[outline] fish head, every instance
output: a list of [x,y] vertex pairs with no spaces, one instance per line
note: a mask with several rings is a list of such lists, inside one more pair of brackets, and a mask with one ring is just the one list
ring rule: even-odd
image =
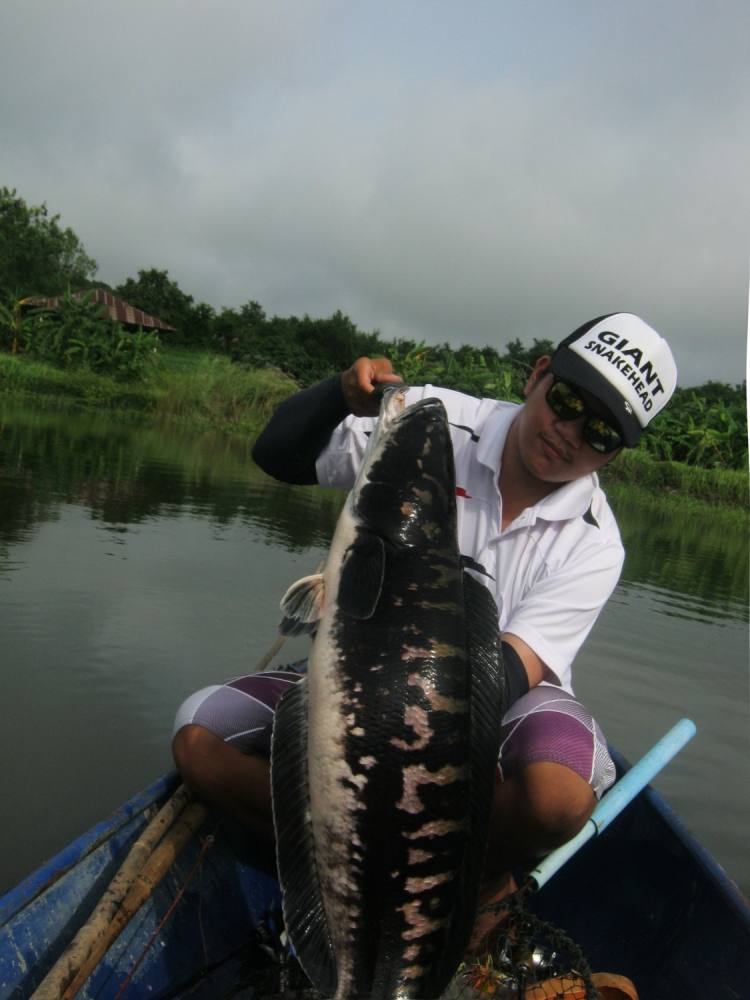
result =
[[378,420],[353,493],[353,510],[358,520],[385,540],[399,547],[454,545],[456,526],[455,475],[453,451],[446,411],[441,400],[431,397],[406,405],[404,386],[385,389]]

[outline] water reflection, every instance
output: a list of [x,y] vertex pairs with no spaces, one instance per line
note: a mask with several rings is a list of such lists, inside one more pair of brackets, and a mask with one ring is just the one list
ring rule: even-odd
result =
[[[649,594],[652,599],[651,609],[659,614],[691,621],[702,621],[720,626],[723,622],[730,623],[748,620],[747,606],[742,601],[734,600],[705,599],[685,593],[639,583],[634,585],[641,594]],[[626,594],[629,588],[627,584],[622,584],[622,589]]]
[[[311,546],[325,546],[331,537],[342,499],[340,494],[273,483],[252,464],[249,441],[211,432],[199,433],[125,423],[117,418],[18,410],[8,403],[0,413],[0,548],[27,538],[37,525],[57,518],[61,503],[78,504],[111,531],[124,531],[153,517],[179,517],[186,511],[225,526],[238,518],[266,540],[295,553]],[[618,497],[613,501],[627,553],[622,581],[651,586],[664,596],[660,603],[665,614],[748,620],[748,548],[746,534],[736,524],[658,507],[644,511],[643,501]]]
[[293,552],[329,542],[342,500],[339,494],[311,489],[294,489],[270,482],[251,462],[249,441],[210,432],[197,434],[174,429],[126,426],[110,417],[93,420],[86,414],[13,412],[6,406],[0,425],[0,546],[24,540],[36,526],[57,517],[61,503],[77,504],[88,510],[92,518],[117,531],[157,517],[178,517],[186,511],[224,526],[238,518],[268,540]]
[[748,593],[749,551],[746,531],[737,522],[718,515],[713,519],[702,512],[700,516],[690,511],[678,514],[655,503],[646,508],[641,498],[637,501],[618,496],[613,502],[627,554],[621,584],[633,583],[653,588],[663,614],[681,615],[693,618],[725,618],[748,622]]

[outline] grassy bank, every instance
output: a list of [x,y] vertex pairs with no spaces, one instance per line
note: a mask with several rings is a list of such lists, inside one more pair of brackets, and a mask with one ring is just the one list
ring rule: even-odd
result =
[[112,411],[123,410],[149,416],[153,419],[188,423],[202,428],[209,427],[252,434],[266,421],[277,404],[298,387],[292,380],[276,370],[245,370],[223,357],[208,353],[173,350],[163,354],[144,379],[134,383],[122,382],[82,369],[63,371],[47,364],[0,353],[0,392],[45,405],[91,408]]
[[[34,405],[121,411],[159,422],[166,421],[204,429],[213,428],[236,433],[253,434],[264,424],[277,404],[297,388],[295,383],[281,372],[270,369],[248,370],[219,355],[185,350],[166,350],[144,380],[128,384],[81,369],[64,372],[47,364],[0,353],[0,390],[4,395],[21,397]],[[603,485],[612,498],[641,493],[664,505],[698,504],[731,507],[744,517],[748,507],[748,471],[709,469],[673,462],[654,461],[644,451],[624,451],[602,474]]]
[[600,473],[602,484],[609,495],[614,496],[636,492],[648,493],[656,497],[663,503],[683,502],[688,499],[707,504],[721,504],[735,507],[747,512],[749,499],[749,479],[747,471],[727,469],[711,469],[693,466],[678,462],[656,461],[645,452],[635,450],[623,450],[618,457]]

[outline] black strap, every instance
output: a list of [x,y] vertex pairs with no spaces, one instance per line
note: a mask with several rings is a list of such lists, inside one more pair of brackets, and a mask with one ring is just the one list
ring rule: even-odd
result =
[[340,376],[336,375],[290,397],[281,403],[253,447],[252,456],[257,465],[273,477],[287,483],[308,485],[317,483],[315,464],[317,458],[326,446],[335,427],[350,414],[342,390]]
[[528,676],[520,656],[514,647],[507,642],[503,640],[501,644],[505,671],[508,696],[507,709],[523,695],[529,691],[529,685]]

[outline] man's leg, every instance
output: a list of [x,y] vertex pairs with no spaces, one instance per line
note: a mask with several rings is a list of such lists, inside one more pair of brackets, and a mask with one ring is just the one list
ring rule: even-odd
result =
[[517,773],[497,781],[493,801],[486,870],[486,877],[496,877],[509,869],[532,859],[541,858],[571,838],[582,828],[594,809],[596,797],[589,783],[566,765],[554,762],[538,761],[520,769]]
[[172,749],[176,765],[185,783],[198,798],[207,803],[218,807],[237,820],[250,831],[270,845],[274,842],[270,784],[270,762],[268,758],[241,752],[201,725],[189,724],[179,730],[173,740]]
[[484,878],[479,900],[480,910],[472,937],[472,950],[476,950],[497,921],[496,913],[481,913],[482,908],[499,901],[517,888],[512,873],[513,868],[537,860],[567,841],[583,827],[601,794],[614,781],[614,768],[601,729],[581,704],[561,690],[546,686],[529,691],[509,711],[503,721],[500,759],[493,803]]
[[300,679],[301,674],[295,670],[286,669],[243,676],[223,684],[210,686],[189,697],[178,710],[175,722],[172,748],[176,765],[186,785],[201,799],[224,810],[269,845],[274,843],[270,785],[270,740],[274,712],[279,699],[288,688]]

